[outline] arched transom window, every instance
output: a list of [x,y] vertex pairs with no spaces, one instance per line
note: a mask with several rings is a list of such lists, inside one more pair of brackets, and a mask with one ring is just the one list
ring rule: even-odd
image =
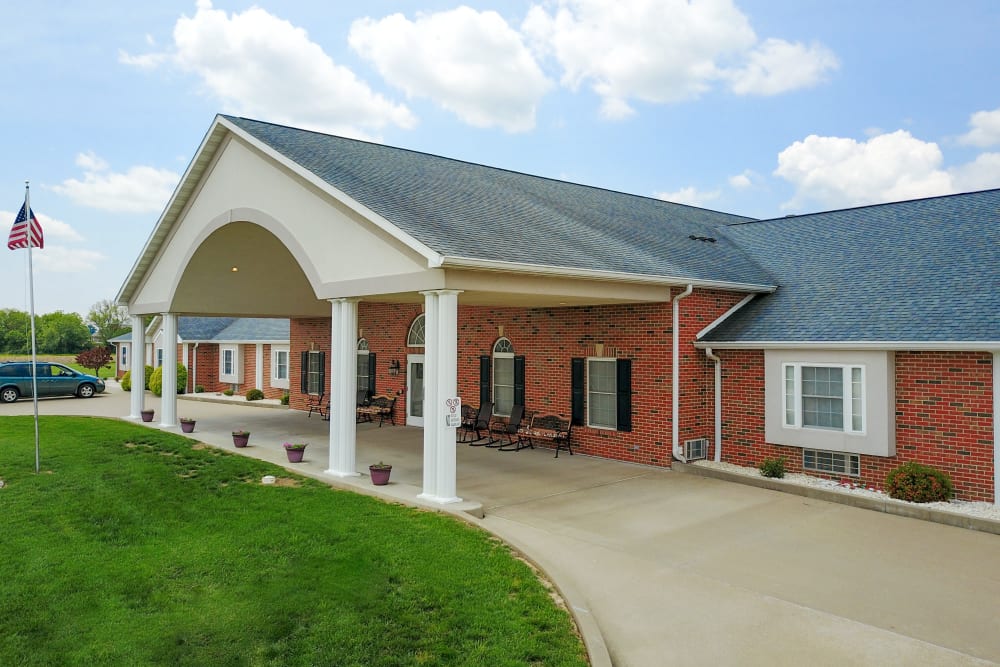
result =
[[425,315],[420,313],[413,321],[410,327],[407,337],[407,346],[412,347],[425,347]]
[[514,348],[509,339],[503,337],[497,340],[493,348],[493,388],[494,414],[502,416],[510,416],[514,400],[515,373],[514,368]]
[[370,368],[370,357],[369,344],[366,339],[362,338],[358,341],[357,350],[357,389],[367,391],[370,385],[369,375],[374,372],[374,368]]

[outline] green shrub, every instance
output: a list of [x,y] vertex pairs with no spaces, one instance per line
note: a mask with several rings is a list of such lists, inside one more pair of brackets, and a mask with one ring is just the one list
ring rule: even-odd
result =
[[288,391],[284,392],[280,400],[281,404],[286,406],[289,405],[290,395]]
[[254,388],[247,391],[245,396],[247,401],[255,401],[264,399],[264,393],[259,389]]
[[785,465],[787,460],[784,456],[775,458],[765,458],[759,468],[761,475],[770,478],[783,478],[785,474]]
[[149,365],[144,365],[144,389],[149,391],[150,387],[150,381],[154,368]]
[[954,488],[949,476],[945,473],[930,466],[911,461],[903,464],[887,473],[885,484],[885,489],[889,496],[893,498],[917,503],[947,501],[954,495]]
[[131,370],[125,372],[120,381],[120,386],[123,391],[131,391]]
[[227,389],[222,392],[225,396],[232,396],[234,395],[234,391],[230,388],[231,389]]
[[195,393],[201,393],[205,392],[205,388],[203,385],[197,384],[199,385],[195,385],[194,390]]
[[[162,367],[158,367],[150,373],[148,388],[155,396],[162,396]],[[177,380],[176,385],[178,394],[183,393],[186,387],[187,381],[187,371],[183,364],[177,363]]]

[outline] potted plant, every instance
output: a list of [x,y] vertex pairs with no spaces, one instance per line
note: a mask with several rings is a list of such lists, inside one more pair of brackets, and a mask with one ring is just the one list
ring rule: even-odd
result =
[[189,418],[180,418],[180,422],[181,430],[185,433],[192,433],[195,428],[196,420]]
[[233,440],[235,447],[240,448],[246,447],[250,436],[250,432],[245,430],[234,430],[232,433]]
[[307,443],[293,443],[285,442],[283,445],[289,462],[297,463],[302,461]]
[[154,415],[154,409],[145,409],[141,411],[141,418],[143,422],[152,422]]
[[375,485],[386,485],[388,484],[392,466],[391,464],[386,464],[380,461],[380,462],[369,466],[369,469],[372,482]]

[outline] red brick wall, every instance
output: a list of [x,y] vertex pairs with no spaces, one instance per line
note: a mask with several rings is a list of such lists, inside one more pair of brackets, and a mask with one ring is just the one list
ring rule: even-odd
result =
[[[671,458],[671,305],[667,302],[652,304],[550,308],[511,308],[460,306],[458,317],[458,392],[466,404],[479,405],[479,356],[490,354],[503,326],[503,336],[511,340],[517,355],[525,355],[526,409],[570,414],[571,358],[595,356],[595,343],[605,345],[604,356],[632,358],[632,432],[621,432],[574,425],[574,450],[603,457],[669,467]],[[718,291],[697,291],[680,302],[681,344],[681,381],[687,385],[680,397],[681,439],[713,436],[712,364],[692,344],[696,334],[736,303],[744,295]],[[423,348],[406,348],[405,341],[411,322],[422,311],[420,304],[383,304],[359,303],[359,330],[377,357],[376,384],[378,393],[398,393],[396,423],[405,423],[406,354],[423,354]],[[291,320],[291,407],[305,410],[309,400],[300,393],[301,351],[314,348],[329,352],[331,322],[328,318]],[[398,359],[402,370],[398,376],[389,376],[389,363]]]
[[[990,353],[962,352],[897,352],[895,356],[896,426],[897,455],[893,457],[861,456],[861,482],[882,488],[888,471],[906,461],[915,460],[947,472],[955,484],[958,497],[965,500],[994,501],[993,477],[992,360]],[[764,441],[764,351],[721,350],[716,353],[723,359],[723,460],[737,465],[756,466],[766,457],[786,456],[788,471],[801,472],[801,448],[770,444]],[[840,477],[810,473],[823,477]]]

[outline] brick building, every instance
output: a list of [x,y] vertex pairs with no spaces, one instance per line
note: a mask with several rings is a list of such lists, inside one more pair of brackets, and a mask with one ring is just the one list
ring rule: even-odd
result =
[[[354,410],[358,388],[396,395],[396,421],[424,428],[424,496],[440,502],[455,501],[455,431],[444,422],[444,400],[457,395],[467,404],[493,403],[501,416],[514,406],[572,416],[574,451],[657,466],[698,456],[756,466],[765,456],[786,455],[793,470],[881,483],[886,471],[906,460],[925,461],[951,473],[961,498],[996,502],[998,409],[1000,190],[766,220],[752,219],[234,117],[218,116],[118,296],[134,317],[159,313],[168,339],[184,316],[287,318],[291,407],[300,409],[322,394],[331,404],[330,469],[332,475],[356,475]],[[164,423],[177,417],[165,395]]]

